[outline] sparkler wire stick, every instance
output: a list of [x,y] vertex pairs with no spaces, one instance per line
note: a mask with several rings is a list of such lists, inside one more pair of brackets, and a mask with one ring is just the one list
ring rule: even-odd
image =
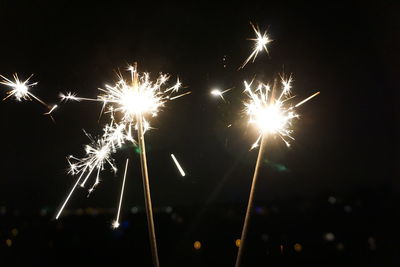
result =
[[[140,111],[136,115],[137,124],[138,142],[140,156],[141,170],[143,183],[145,202],[147,220],[149,235],[153,264],[154,267],[159,267],[159,261],[157,247],[156,236],[153,215],[150,187],[149,180],[147,163],[144,134],[143,115]],[[135,71],[133,74],[133,83],[132,90],[139,90],[138,82],[138,73]]]
[[264,151],[266,135],[264,134],[261,138],[261,140],[258,155],[254,172],[252,182],[246,213],[242,231],[240,241],[239,249],[236,260],[235,267],[240,267],[243,255],[244,244],[247,237],[248,227],[250,217],[254,202],[254,194],[258,176],[260,167],[262,160],[262,158]]
[[138,114],[137,116],[138,130],[137,128],[138,136],[138,142],[140,154],[141,169],[142,175],[143,184],[145,200],[148,228],[151,248],[153,263],[154,267],[159,267],[159,262],[157,248],[156,238],[152,207],[151,197],[149,180],[147,164],[144,135],[143,119],[141,114]]

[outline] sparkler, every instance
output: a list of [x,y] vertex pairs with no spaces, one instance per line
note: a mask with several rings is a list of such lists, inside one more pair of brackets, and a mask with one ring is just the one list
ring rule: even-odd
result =
[[[263,156],[267,137],[277,135],[289,146],[290,144],[289,139],[294,140],[291,135],[293,131],[291,128],[293,119],[299,117],[295,109],[319,94],[318,92],[294,105],[290,105],[291,96],[292,80],[291,75],[287,80],[281,75],[281,92],[277,95],[278,84],[276,79],[271,90],[269,84],[259,83],[256,89],[252,89],[252,83],[244,82],[245,88],[244,93],[248,96],[248,100],[244,101],[245,108],[245,112],[249,118],[249,124],[255,125],[259,134],[258,138],[251,148],[253,149],[259,146],[259,149],[251,186],[246,213],[241,235],[240,244],[235,266],[240,267],[243,253],[244,244],[246,240],[249,221],[254,201],[254,193]],[[267,44],[271,41],[267,35],[267,31],[261,34],[259,28],[250,23],[258,38],[249,40],[255,41],[254,50],[239,69],[243,68],[251,59],[255,60],[259,52],[266,51],[268,54]]]
[[241,241],[236,261],[236,267],[240,266],[242,257],[244,244],[246,240],[249,221],[254,201],[254,194],[266,141],[268,136],[278,135],[288,147],[290,144],[288,139],[294,139],[291,135],[293,131],[291,128],[293,119],[299,117],[295,109],[320,93],[318,92],[292,106],[289,102],[293,97],[291,96],[292,80],[291,76],[287,79],[281,78],[281,91],[279,95],[276,94],[278,85],[275,79],[272,89],[266,84],[260,83],[254,91],[251,87],[253,83],[244,82],[245,86],[244,93],[248,96],[248,100],[244,102],[245,107],[245,111],[249,118],[249,123],[254,124],[257,129],[259,136],[251,149],[259,146],[259,149],[250,192],[244,223],[241,236]]
[[256,38],[250,39],[248,39],[255,42],[253,51],[250,55],[244,62],[239,69],[240,69],[244,68],[247,63],[251,60],[254,62],[258,54],[259,53],[265,50],[268,54],[267,44],[271,42],[272,41],[268,36],[266,30],[262,35],[258,26],[250,22],[251,25],[253,29],[256,34]]
[[50,115],[51,118],[51,114],[57,107],[57,105],[51,106],[47,104],[39,98],[30,92],[30,88],[38,84],[38,82],[36,82],[30,83],[30,79],[32,78],[33,74],[30,75],[25,81],[21,81],[19,78],[17,73],[13,73],[13,78],[14,80],[9,79],[2,75],[0,75],[0,76],[3,80],[0,83],[11,88],[11,90],[7,92],[7,96],[2,100],[5,100],[11,97],[13,97],[18,101],[26,100],[30,100],[34,99],[35,100],[46,107],[49,111],[44,115]]
[[[100,181],[99,174],[108,164],[115,172],[117,171],[111,155],[126,142],[130,141],[139,147],[142,176],[144,189],[146,209],[153,261],[154,267],[159,265],[150,190],[145,146],[144,133],[151,128],[146,116],[155,117],[167,101],[176,99],[190,93],[188,92],[171,98],[171,94],[178,92],[182,84],[178,79],[176,84],[171,87],[164,89],[165,85],[169,78],[167,74],[160,74],[158,78],[154,81],[150,80],[150,75],[147,73],[138,74],[136,64],[128,68],[131,75],[131,81],[126,81],[122,75],[118,73],[118,81],[113,85],[105,85],[105,89],[99,89],[101,92],[96,99],[79,97],[75,94],[70,92],[60,95],[62,101],[89,101],[102,102],[103,106],[100,115],[104,110],[111,115],[111,122],[104,127],[103,134],[99,139],[95,140],[88,135],[92,141],[92,145],[86,146],[86,157],[81,159],[69,156],[70,174],[79,175],[78,179],[71,190],[60,209],[56,217],[58,219],[78,184],[80,184],[83,188],[94,170],[96,173],[96,178],[93,185],[89,190],[90,194]],[[125,172],[117,216],[112,225],[116,229],[119,225],[119,217],[124,188],[127,164],[126,162]],[[116,113],[122,114],[122,118],[117,123],[114,117]],[[132,135],[132,128],[137,131],[137,144]]]

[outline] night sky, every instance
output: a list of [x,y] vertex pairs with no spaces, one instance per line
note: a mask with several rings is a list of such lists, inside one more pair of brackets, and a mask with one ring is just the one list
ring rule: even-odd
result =
[[[351,197],[366,193],[371,199],[399,193],[400,183],[395,180],[395,167],[398,162],[398,87],[400,22],[397,16],[399,5],[380,1],[343,3],[282,3],[278,1],[250,1],[239,3],[219,4],[210,2],[164,3],[133,1],[128,5],[116,2],[88,4],[65,1],[33,1],[29,3],[1,0],[0,5],[0,73],[9,77],[16,71],[23,79],[34,73],[32,81],[39,81],[31,92],[51,104],[58,103],[58,92],[72,91],[83,97],[97,97],[98,88],[116,80],[115,71],[123,71],[129,63],[138,62],[140,71],[170,73],[172,81],[178,76],[192,94],[169,103],[151,123],[154,129],[146,133],[149,171],[154,206],[185,206],[230,203],[243,205],[247,198],[257,151],[248,151],[257,136],[243,113],[243,80],[271,81],[281,73],[294,74],[293,92],[299,100],[319,90],[321,95],[299,108],[300,120],[295,121],[292,147],[288,149],[278,137],[269,139],[255,200],[262,203],[278,200],[314,199],[326,195],[346,195]],[[70,154],[83,157],[83,145],[89,142],[81,129],[97,136],[107,121],[107,115],[98,120],[101,104],[86,102],[61,104],[54,114],[55,123],[41,113],[47,111],[37,102],[19,102],[9,99],[0,103],[2,152],[0,183],[0,205],[27,211],[43,208],[56,209],[74,181],[66,172],[68,166],[65,157]],[[85,190],[77,190],[68,207],[116,207],[122,172],[115,176],[107,170],[102,173],[102,182],[88,200]],[[124,202],[126,206],[144,205],[138,158],[132,145],[126,145],[115,156],[118,168],[122,171],[124,159],[128,156],[132,159]],[[251,52],[254,33],[250,26],[250,20],[268,31],[273,41],[269,47],[269,55],[262,53],[242,70],[236,70]],[[216,87],[223,89],[235,88],[225,95],[226,102],[212,97],[209,90]],[[170,157],[173,152],[189,175],[181,178]],[[5,98],[7,88],[1,86],[1,95]]]

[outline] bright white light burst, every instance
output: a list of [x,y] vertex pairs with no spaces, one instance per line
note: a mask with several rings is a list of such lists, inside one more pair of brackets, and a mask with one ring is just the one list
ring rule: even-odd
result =
[[211,90],[210,94],[217,97],[221,97],[221,99],[225,101],[224,96],[223,98],[223,94],[224,94],[232,89],[233,88],[228,88],[230,89],[227,89],[223,91],[219,90],[220,89],[215,89]]
[[25,81],[21,81],[19,78],[17,73],[14,73],[13,76],[14,81],[11,80],[1,75],[0,76],[3,80],[0,83],[11,88],[12,89],[7,92],[7,96],[2,100],[5,100],[11,97],[13,97],[18,101],[27,100],[31,100],[33,99],[37,101],[41,104],[43,105],[49,110],[45,115],[50,115],[57,107],[57,105],[51,106],[50,106],[33,94],[29,91],[30,88],[38,84],[38,82],[30,83],[29,82],[33,74],[28,77]]
[[27,79],[24,82],[20,81],[17,73],[15,73],[14,75],[13,73],[14,82],[9,79],[1,75],[0,76],[3,80],[0,83],[7,86],[12,88],[11,90],[7,92],[8,95],[4,100],[12,96],[14,96],[17,101],[27,100],[31,100],[30,96],[32,96],[33,95],[29,92],[29,88],[33,86],[37,85],[37,82],[33,83],[29,83],[29,81],[33,75],[33,74]]
[[129,124],[134,124],[136,120],[136,115],[140,115],[145,116],[150,114],[152,117],[157,116],[157,114],[166,101],[178,98],[179,96],[170,97],[170,94],[178,92],[181,86],[181,83],[178,78],[176,84],[168,88],[163,88],[169,79],[169,76],[165,74],[160,74],[158,78],[154,81],[150,80],[150,73],[145,73],[139,74],[136,70],[136,66],[129,66],[128,71],[131,71],[131,81],[126,81],[120,73],[118,76],[118,81],[113,85],[105,84],[105,89],[99,88],[102,93],[96,99],[77,97],[75,93],[60,94],[61,99],[67,101],[67,100],[80,101],[85,100],[102,102],[104,108],[108,108],[109,112],[120,112],[123,116],[122,123]]
[[266,84],[260,83],[254,91],[251,87],[252,83],[248,84],[245,80],[245,92],[249,98],[248,100],[244,102],[245,107],[245,111],[249,117],[249,123],[256,126],[260,134],[256,142],[253,144],[252,149],[258,146],[260,140],[263,135],[271,135],[278,134],[286,144],[288,147],[290,144],[288,139],[294,139],[291,135],[292,131],[291,127],[293,118],[298,118],[298,114],[295,112],[295,108],[309,100],[313,97],[319,94],[319,92],[316,93],[294,106],[290,105],[287,101],[292,98],[290,94],[292,80],[291,76],[287,79],[281,78],[280,95],[276,97],[277,89],[278,85],[275,83],[272,89]]
[[262,35],[258,26],[250,22],[251,25],[253,29],[256,34],[256,38],[248,39],[255,42],[254,46],[253,51],[248,58],[247,58],[239,69],[243,68],[251,59],[253,63],[254,62],[258,54],[259,53],[265,50],[268,54],[267,44],[268,44],[272,41],[267,34],[267,30]]

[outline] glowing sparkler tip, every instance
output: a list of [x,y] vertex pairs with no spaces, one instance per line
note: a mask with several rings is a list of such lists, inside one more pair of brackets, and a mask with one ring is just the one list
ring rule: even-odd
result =
[[260,135],[256,142],[253,145],[251,149],[253,149],[259,145],[260,138],[265,134],[278,134],[288,147],[290,144],[287,139],[294,139],[291,135],[293,131],[291,128],[292,120],[300,116],[295,112],[295,108],[309,100],[318,94],[318,93],[312,95],[294,106],[287,103],[288,100],[291,99],[290,94],[292,80],[293,80],[291,75],[288,79],[284,79],[281,75],[281,93],[276,97],[275,92],[277,89],[277,83],[274,84],[272,91],[268,85],[260,83],[258,87],[254,90],[252,90],[251,85],[245,82],[245,93],[249,96],[249,101],[245,102],[246,112],[249,116],[249,123],[255,124],[259,131]]
[[22,97],[28,93],[28,88],[25,84],[21,83],[18,80],[14,87],[15,93],[16,91],[15,95],[18,100]]

